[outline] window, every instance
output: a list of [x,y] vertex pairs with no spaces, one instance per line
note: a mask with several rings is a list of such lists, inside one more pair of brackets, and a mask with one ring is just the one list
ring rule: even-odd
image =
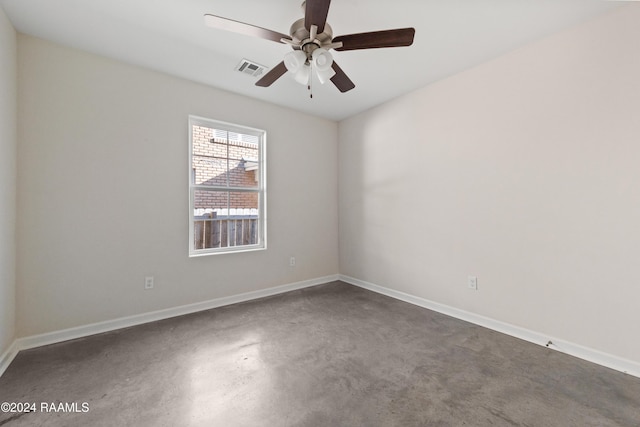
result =
[[264,131],[198,117],[189,116],[189,164],[190,201],[189,252],[190,256],[262,249],[266,248],[266,235],[265,208],[266,204],[265,179],[265,145],[266,135]]

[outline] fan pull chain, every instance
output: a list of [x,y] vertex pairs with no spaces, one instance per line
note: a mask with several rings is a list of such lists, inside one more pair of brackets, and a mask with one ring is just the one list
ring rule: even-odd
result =
[[313,64],[311,61],[309,65],[310,67],[310,71],[309,75],[308,88],[310,95],[310,99],[314,98],[313,97],[312,90],[313,72]]

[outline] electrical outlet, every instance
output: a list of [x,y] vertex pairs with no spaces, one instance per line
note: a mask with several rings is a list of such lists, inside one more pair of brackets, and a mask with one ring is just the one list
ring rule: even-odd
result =
[[477,279],[477,277],[475,276],[468,276],[468,287],[469,289],[478,290]]
[[146,276],[145,278],[144,285],[144,289],[146,290],[153,289],[154,287],[154,277],[152,276]]
[[289,263],[290,267],[295,267],[296,263],[296,261],[295,257],[290,257],[290,259]]

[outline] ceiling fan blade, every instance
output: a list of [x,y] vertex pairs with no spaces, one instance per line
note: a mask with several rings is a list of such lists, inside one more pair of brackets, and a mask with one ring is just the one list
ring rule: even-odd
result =
[[260,27],[221,17],[209,14],[205,14],[204,17],[206,26],[227,31],[274,41],[280,43],[282,38],[289,39],[290,41],[290,36]]
[[355,85],[349,78],[342,69],[338,66],[335,60],[332,64],[332,68],[337,73],[330,79],[339,90],[343,93],[353,89]]
[[333,43],[342,42],[343,46],[334,50],[340,51],[377,48],[395,47],[410,46],[413,42],[415,32],[415,28],[403,28],[399,29],[387,30],[338,36],[333,39]]
[[323,33],[330,5],[331,0],[306,0],[305,11],[305,28],[310,31],[312,25],[316,25],[318,34]]
[[256,82],[256,86],[264,87],[268,87],[274,83],[280,77],[288,71],[283,61],[277,65],[273,68],[260,79]]

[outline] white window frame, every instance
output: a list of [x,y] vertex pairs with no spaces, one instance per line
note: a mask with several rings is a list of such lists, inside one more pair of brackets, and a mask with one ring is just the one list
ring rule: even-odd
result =
[[[188,157],[189,206],[189,257],[195,257],[208,255],[265,250],[267,246],[266,183],[266,131],[258,129],[197,116],[189,115],[189,153]],[[236,187],[217,185],[198,185],[194,183],[193,168],[193,125],[225,130],[231,133],[251,135],[258,137],[258,146],[259,158],[257,159],[258,167],[255,171],[258,177],[258,187]],[[198,189],[229,192],[252,192],[258,194],[258,223],[257,244],[229,246],[217,248],[195,249],[194,213],[195,193]]]

